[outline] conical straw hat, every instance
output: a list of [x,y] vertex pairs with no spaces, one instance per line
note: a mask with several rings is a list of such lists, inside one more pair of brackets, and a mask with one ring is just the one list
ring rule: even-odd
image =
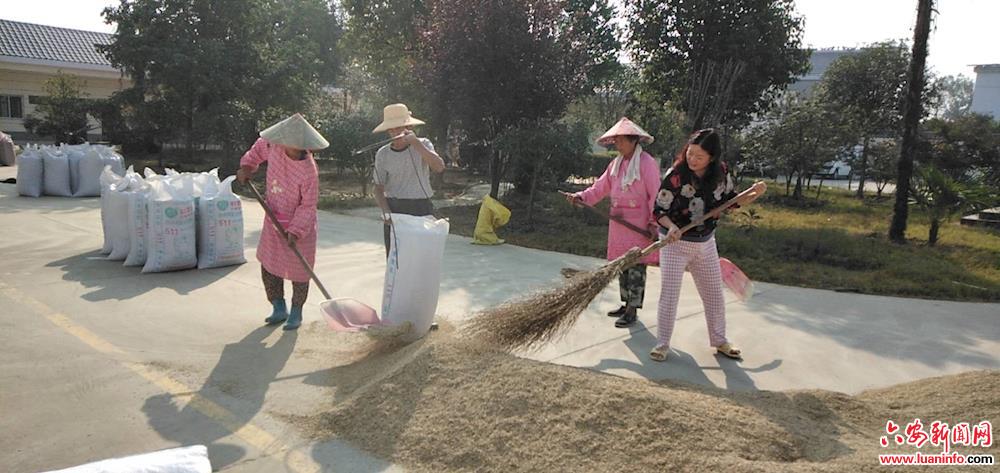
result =
[[311,150],[325,149],[330,144],[301,114],[297,113],[285,119],[260,132],[260,136],[273,144],[283,145],[298,149]]
[[598,144],[605,145],[609,145],[614,143],[614,137],[622,135],[631,135],[640,137],[640,143],[647,144],[654,142],[654,137],[627,118],[623,117],[597,140]]

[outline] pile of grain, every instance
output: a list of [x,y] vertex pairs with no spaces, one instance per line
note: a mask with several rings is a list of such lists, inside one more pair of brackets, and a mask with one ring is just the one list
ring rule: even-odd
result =
[[[904,424],[915,418],[975,422],[986,419],[1000,423],[1000,372],[981,372],[931,379],[853,396],[825,391],[733,392],[675,382],[655,383],[518,358],[507,354],[473,347],[446,328],[413,345],[380,349],[353,363],[330,371],[337,389],[336,400],[329,412],[295,419],[315,438],[337,437],[413,471],[845,471],[878,470],[878,453],[910,453],[914,450],[878,447],[887,418]],[[996,448],[969,450],[964,453],[996,453]]]

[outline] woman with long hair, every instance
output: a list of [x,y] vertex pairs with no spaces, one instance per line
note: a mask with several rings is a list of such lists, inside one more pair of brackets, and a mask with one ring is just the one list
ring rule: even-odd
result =
[[[682,279],[685,269],[690,270],[703,303],[708,327],[710,345],[723,355],[739,359],[742,352],[726,339],[725,305],[718,253],[714,234],[723,203],[737,196],[733,181],[721,159],[721,146],[719,134],[714,129],[702,129],[692,135],[664,177],[656,197],[653,212],[660,229],[660,238],[671,242],[660,250],[661,290],[658,312],[657,344],[650,353],[650,358],[656,361],[664,361],[669,353],[669,345],[675,323]],[[757,193],[737,203],[745,206],[765,192],[767,186],[762,182],[754,183]],[[682,235],[679,229],[705,215],[710,216],[702,223]]]

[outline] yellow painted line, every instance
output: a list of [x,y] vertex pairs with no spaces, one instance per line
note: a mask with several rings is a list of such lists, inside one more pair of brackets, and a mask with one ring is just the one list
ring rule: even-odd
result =
[[249,422],[243,422],[227,409],[219,404],[196,393],[194,389],[162,373],[150,369],[142,363],[128,358],[128,353],[105,340],[93,332],[75,323],[67,316],[14,288],[0,282],[0,293],[44,317],[56,326],[99,352],[110,355],[115,355],[118,363],[178,399],[189,398],[189,405],[202,414],[217,422],[230,432],[267,455],[289,451],[284,460],[287,469],[294,472],[315,472],[319,469],[303,452],[291,449],[265,430]]

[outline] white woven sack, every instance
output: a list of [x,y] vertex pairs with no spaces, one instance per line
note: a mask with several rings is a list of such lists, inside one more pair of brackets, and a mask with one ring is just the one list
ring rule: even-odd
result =
[[245,263],[244,242],[244,224],[241,199],[232,192],[231,187],[235,176],[231,176],[221,183],[219,192],[211,197],[202,197],[199,202],[199,225],[198,268],[203,269],[226,266]]

